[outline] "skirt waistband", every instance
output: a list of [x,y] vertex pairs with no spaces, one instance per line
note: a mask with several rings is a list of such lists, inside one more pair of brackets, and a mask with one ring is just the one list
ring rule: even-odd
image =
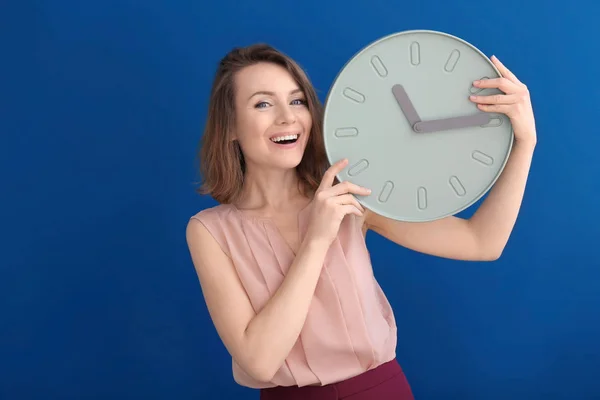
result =
[[344,398],[364,391],[377,386],[403,372],[401,367],[395,358],[361,374],[342,381],[321,386],[283,386],[261,389],[261,399],[313,399]]
[[346,397],[363,391],[378,385],[391,378],[403,372],[395,357],[393,360],[384,363],[377,367],[352,378],[332,384],[332,385],[336,387],[339,397]]

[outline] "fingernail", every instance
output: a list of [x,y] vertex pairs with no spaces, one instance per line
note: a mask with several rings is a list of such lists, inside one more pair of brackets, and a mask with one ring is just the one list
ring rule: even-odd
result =
[[472,83],[475,85],[476,85],[480,84],[480,80],[476,80]]

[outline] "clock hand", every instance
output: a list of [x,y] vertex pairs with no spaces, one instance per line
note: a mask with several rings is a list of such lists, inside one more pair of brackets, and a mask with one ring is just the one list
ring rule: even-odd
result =
[[412,129],[414,129],[415,124],[421,121],[421,120],[414,106],[408,96],[403,86],[399,84],[397,84],[392,87],[392,92],[399,105],[401,109],[408,121]]
[[486,113],[480,113],[474,115],[464,116],[417,122],[414,126],[414,130],[419,133],[429,133],[439,131],[464,128],[484,125],[488,123],[491,117]]

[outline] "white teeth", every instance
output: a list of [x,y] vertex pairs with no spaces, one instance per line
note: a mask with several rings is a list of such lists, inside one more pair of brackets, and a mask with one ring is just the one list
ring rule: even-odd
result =
[[296,134],[292,135],[290,135],[282,136],[274,138],[271,138],[271,141],[276,142],[287,140],[294,140],[298,138],[298,135]]

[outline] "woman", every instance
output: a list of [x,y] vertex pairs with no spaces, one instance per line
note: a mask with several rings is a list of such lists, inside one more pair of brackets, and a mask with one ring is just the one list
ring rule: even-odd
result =
[[297,398],[412,399],[411,389],[395,357],[396,326],[392,309],[373,274],[364,238],[369,228],[399,245],[436,256],[464,260],[495,260],[500,256],[513,228],[520,207],[536,141],[535,123],[527,88],[495,58],[491,58],[504,77],[477,83],[481,87],[499,88],[506,94],[471,99],[483,111],[507,113],[513,124],[516,141],[504,172],[474,215],[468,220],[453,216],[427,223],[403,223],[383,217],[363,208],[354,197],[368,195],[371,190],[334,179],[347,164],[347,159],[328,166],[321,132],[322,107],[307,76],[293,60],[268,45],[260,44],[232,50],[220,63],[212,89],[201,154],[204,183],[200,193],[212,195],[220,204],[191,216],[186,232],[187,242],[211,318],[232,359],[234,379],[241,385],[260,389],[262,399]]

